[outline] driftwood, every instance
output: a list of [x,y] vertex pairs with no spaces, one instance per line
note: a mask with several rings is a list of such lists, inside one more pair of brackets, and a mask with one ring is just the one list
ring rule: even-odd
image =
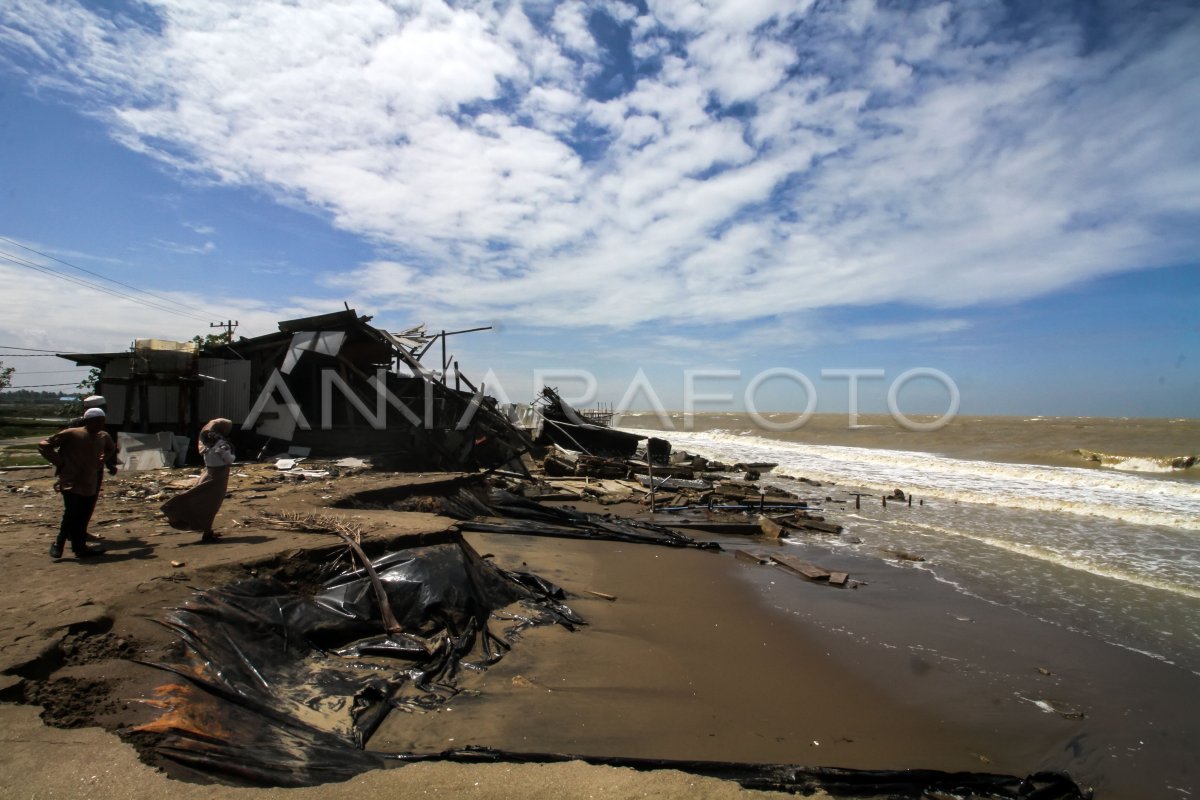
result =
[[404,632],[393,611],[386,593],[372,563],[361,547],[361,528],[334,516],[308,514],[263,512],[259,515],[269,525],[307,532],[324,533],[332,533],[341,537],[359,560],[367,574],[374,590],[386,633],[390,635]]
[[787,528],[806,531],[839,535],[843,530],[843,526],[837,524],[825,522],[822,517],[813,517],[807,516],[795,516],[784,518],[777,518],[777,521]]

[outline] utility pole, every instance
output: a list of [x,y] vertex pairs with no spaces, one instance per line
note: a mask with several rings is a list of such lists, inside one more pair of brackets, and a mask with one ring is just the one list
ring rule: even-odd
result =
[[210,328],[225,328],[226,332],[226,344],[232,344],[233,330],[239,325],[239,321],[228,320],[225,322],[210,323]]

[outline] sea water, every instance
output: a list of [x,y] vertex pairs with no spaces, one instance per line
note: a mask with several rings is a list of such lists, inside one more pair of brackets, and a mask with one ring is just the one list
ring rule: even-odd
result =
[[[792,431],[771,431],[740,414],[673,415],[627,414],[618,422],[623,429],[652,433],[670,440],[674,448],[725,462],[766,462],[778,464],[760,480],[817,501],[829,519],[845,526],[844,536],[822,540],[830,547],[848,547],[886,559],[895,550],[920,555],[925,561],[893,561],[898,567],[925,569],[962,591],[1200,674],[1200,467],[1193,458],[1200,448],[1200,420],[961,417],[935,432],[910,431],[888,417],[860,417],[852,427],[846,416],[817,416]],[[915,500],[883,505],[881,497],[898,489]],[[777,428],[795,415],[767,415]],[[868,493],[855,509],[854,492]],[[798,479],[821,482],[819,489]]]

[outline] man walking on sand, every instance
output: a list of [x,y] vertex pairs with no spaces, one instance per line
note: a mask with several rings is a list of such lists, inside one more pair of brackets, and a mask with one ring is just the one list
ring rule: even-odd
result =
[[[102,410],[106,409],[106,398],[100,395],[91,395],[84,398],[82,402],[83,408],[83,413],[92,408],[98,408]],[[66,427],[71,428],[83,428],[85,424],[84,416],[80,416],[71,420]],[[102,536],[85,531],[85,537],[87,541],[102,541]],[[98,488],[102,484],[103,470],[98,464],[97,471]],[[120,446],[118,441],[116,444],[118,456],[120,452]]]
[[59,534],[50,549],[50,556],[56,560],[62,557],[64,544],[69,538],[74,555],[79,559],[100,554],[101,549],[87,546],[86,531],[96,503],[100,486],[100,469],[102,464],[107,467],[110,475],[116,472],[116,447],[105,429],[105,412],[99,408],[91,408],[84,412],[84,428],[65,428],[38,444],[39,453],[59,470],[55,488],[63,495],[64,509]]

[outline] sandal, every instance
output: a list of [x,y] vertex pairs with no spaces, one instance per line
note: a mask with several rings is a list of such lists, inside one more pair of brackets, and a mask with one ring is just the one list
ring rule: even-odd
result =
[[212,543],[219,542],[221,538],[221,535],[211,531],[207,531],[203,533],[201,540],[202,543]]

